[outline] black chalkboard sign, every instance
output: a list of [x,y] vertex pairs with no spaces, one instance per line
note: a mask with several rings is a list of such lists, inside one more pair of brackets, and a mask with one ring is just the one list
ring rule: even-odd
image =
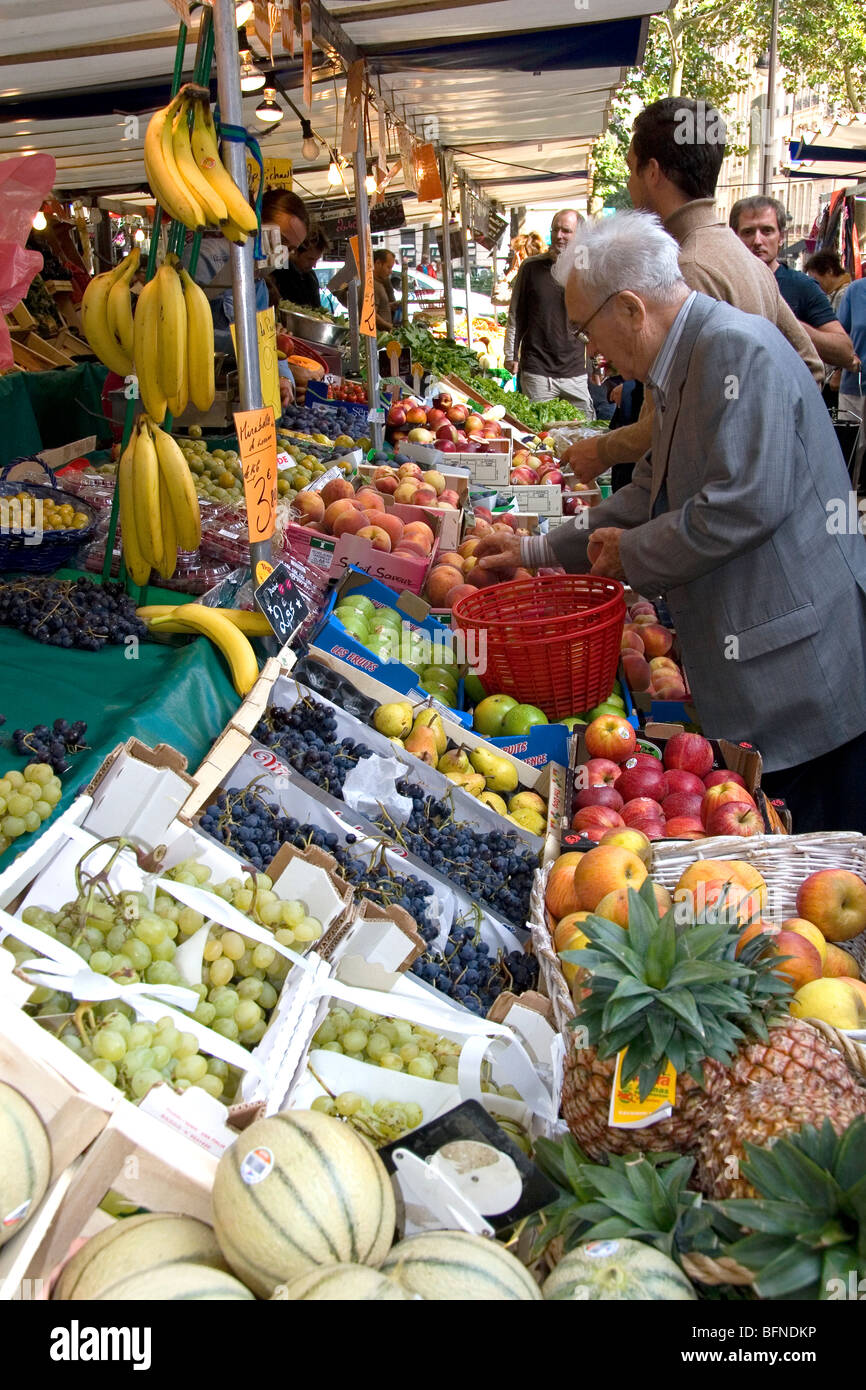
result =
[[[380,232],[401,228],[407,223],[402,199],[395,199],[370,209],[370,224],[371,232]],[[334,217],[323,218],[322,226],[331,239],[340,239],[357,234],[357,217],[353,209]]]
[[280,562],[256,589],[255,596],[279,641],[287,644],[309,615],[309,609],[299,589],[292,579],[285,563]]

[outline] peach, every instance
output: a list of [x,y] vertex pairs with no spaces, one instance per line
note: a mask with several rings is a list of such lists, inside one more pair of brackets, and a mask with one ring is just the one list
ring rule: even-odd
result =
[[417,485],[415,481],[411,480],[402,481],[393,494],[394,501],[402,505],[408,505],[412,503],[417,489]]
[[[558,923],[554,933],[554,947],[557,953],[568,950],[581,950],[590,944],[589,939],[581,929],[581,923],[585,921],[590,914],[586,911],[572,912]],[[562,970],[566,981],[571,985],[581,980],[585,973],[578,964],[568,961],[562,961]]]
[[674,679],[669,681],[661,680],[653,682],[651,693],[661,700],[668,701],[681,701],[687,696],[686,688],[682,680]]
[[462,585],[463,577],[460,571],[451,566],[437,564],[431,571],[427,579],[426,588],[426,595],[428,600],[433,607],[443,607],[448,606],[446,600],[452,589]]
[[492,524],[484,519],[476,518],[474,525],[467,533],[466,540],[470,539],[479,540],[486,536],[490,535],[492,531]]
[[372,509],[377,510],[384,510],[385,506],[382,495],[379,491],[372,487],[367,486],[360,488],[354,500],[366,510]]
[[373,486],[381,493],[385,495],[394,495],[402,482],[393,470],[387,470],[387,476],[383,474],[373,479]]
[[421,479],[423,475],[423,471],[417,463],[413,462],[409,462],[400,465],[397,471],[399,477],[403,479],[413,479],[411,478]]
[[648,664],[643,657],[636,650],[624,649],[622,658],[623,668],[626,681],[630,689],[635,692],[646,692],[649,688],[652,681],[652,673]]
[[645,651],[652,657],[662,657],[671,649],[673,642],[673,637],[670,631],[658,624],[648,624],[642,626],[641,636],[644,643]]
[[339,537],[345,534],[357,534],[369,523],[367,514],[356,509],[352,508],[338,514],[331,527],[331,534],[335,537]]
[[667,669],[674,675],[679,676],[679,668],[673,660],[667,657],[653,656],[651,655],[649,661],[650,668],[655,672]]
[[387,532],[377,525],[366,525],[357,534],[360,539],[369,540],[374,549],[390,552],[392,548],[391,543],[391,539]]
[[407,540],[416,538],[422,543],[426,543],[428,552],[432,550],[434,544],[435,538],[433,530],[425,522],[419,521],[410,521],[405,528],[405,536]]
[[777,972],[790,979],[795,989],[811,981],[822,977],[822,967],[821,958],[815,946],[798,932],[781,929],[773,938],[773,949],[776,955],[790,957],[776,966]]
[[642,657],[645,650],[643,642],[638,633],[632,630],[625,629],[621,639],[621,650],[625,652],[632,650]]
[[497,572],[492,570],[482,569],[476,565],[472,570],[470,574],[464,576],[466,584],[476,589],[490,587],[502,581]]
[[351,482],[343,477],[329,481],[321,490],[321,496],[326,508],[332,503],[340,499],[354,497],[354,489]]
[[437,564],[445,564],[457,569],[462,573],[463,569],[464,560],[460,553],[455,550],[440,552],[437,559]]
[[[332,502],[323,513],[323,528],[332,533],[337,518],[344,514],[353,513],[362,515],[355,506],[354,499],[343,498]],[[304,494],[299,492],[295,500],[294,506]]]
[[462,542],[458,547],[458,554],[465,559],[474,555],[480,544],[480,538],[473,537]]
[[445,492],[447,485],[447,481],[443,474],[437,470],[429,470],[422,473],[422,480],[428,486],[439,496]]
[[825,977],[842,977],[849,978],[859,976],[859,966],[854,957],[846,951],[831,942],[827,942],[823,973]]
[[320,526],[326,516],[326,507],[319,492],[301,491],[295,497],[292,502],[292,509],[299,515],[299,524],[307,526]]
[[[628,894],[629,889],[620,887],[609,892],[596,906],[595,913],[624,928],[628,928],[628,913],[629,909]],[[670,895],[663,885],[653,882],[653,890],[656,902],[660,915],[664,915],[672,905]]]
[[394,547],[394,552],[406,558],[419,559],[427,559],[430,553],[421,545],[417,541],[407,540],[404,531],[404,536],[396,547]]
[[411,505],[427,507],[436,506],[438,501],[438,495],[432,487],[420,486],[416,488]]
[[450,606],[453,608],[456,603],[468,595],[474,595],[477,591],[477,587],[464,582],[458,586],[451,590],[448,597]]
[[392,549],[401,542],[404,532],[404,525],[401,519],[392,513],[370,510],[367,514],[370,523],[386,531],[391,541]]
[[438,506],[441,508],[454,509],[456,510],[460,508],[460,495],[455,489],[445,489],[438,497]]

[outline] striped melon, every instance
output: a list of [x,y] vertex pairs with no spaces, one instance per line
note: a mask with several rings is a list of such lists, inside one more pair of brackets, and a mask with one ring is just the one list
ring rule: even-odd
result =
[[395,1228],[395,1200],[388,1173],[373,1147],[349,1126],[320,1112],[292,1111],[274,1115],[251,1124],[219,1160],[213,1192],[214,1228],[231,1270],[259,1295],[269,1298],[277,1284],[286,1283],[318,1266],[342,1263],[381,1264],[390,1246]]
[[381,1271],[398,1284],[406,1293],[431,1301],[540,1301],[542,1296],[535,1281],[522,1263],[503,1246],[494,1240],[463,1232],[443,1230],[412,1236],[395,1245],[382,1264]]
[[111,1225],[88,1240],[67,1263],[57,1284],[53,1297],[65,1301],[73,1301],[124,1297],[113,1291],[131,1277],[146,1281],[156,1278],[158,1284],[181,1263],[205,1266],[228,1273],[226,1264],[212,1228],[194,1218],[177,1214],[148,1213],[115,1221]]
[[408,1296],[394,1283],[378,1271],[366,1265],[340,1264],[317,1268],[286,1285],[280,1286],[273,1296],[274,1300],[297,1301],[406,1301]]
[[565,1301],[604,1300],[644,1301],[650,1300],[688,1301],[697,1299],[695,1291],[681,1269],[668,1257],[654,1248],[634,1239],[594,1240],[579,1246],[564,1257],[543,1284],[544,1299]]
[[51,1172],[51,1150],[49,1138],[40,1117],[23,1095],[7,1084],[0,1082],[0,1248],[13,1237],[34,1213],[48,1186]]
[[223,1270],[204,1265],[182,1262],[156,1270],[138,1271],[115,1283],[110,1291],[102,1294],[97,1301],[254,1301],[254,1295],[238,1280]]

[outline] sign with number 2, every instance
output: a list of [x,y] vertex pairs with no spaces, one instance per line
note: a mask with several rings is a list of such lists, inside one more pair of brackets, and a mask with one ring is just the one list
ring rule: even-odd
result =
[[238,436],[238,445],[241,458],[248,519],[248,528],[251,544],[271,539],[275,528],[277,489],[277,451],[275,419],[273,409],[267,406],[260,409],[234,413],[234,419]]

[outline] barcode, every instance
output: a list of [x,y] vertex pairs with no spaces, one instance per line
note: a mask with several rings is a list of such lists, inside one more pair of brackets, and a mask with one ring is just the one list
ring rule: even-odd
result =
[[333,561],[333,552],[311,548],[308,558],[309,563],[323,569],[329,569]]

